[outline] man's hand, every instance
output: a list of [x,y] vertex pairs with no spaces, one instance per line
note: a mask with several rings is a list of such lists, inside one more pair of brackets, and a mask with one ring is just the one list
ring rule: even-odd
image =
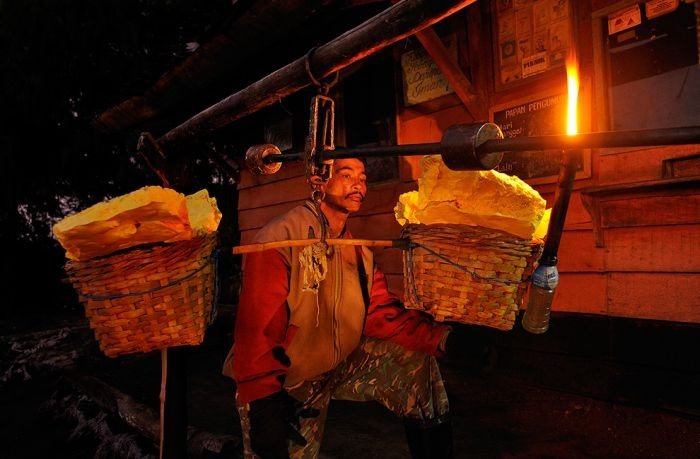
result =
[[249,412],[251,445],[254,452],[263,459],[274,459],[289,458],[288,447],[288,440],[300,446],[305,446],[307,442],[300,432],[300,417],[308,418],[318,416],[319,411],[311,407],[304,408],[301,403],[292,397],[285,391],[280,391],[262,399],[251,402]]
[[440,357],[440,361],[477,375],[483,376],[491,372],[495,367],[497,359],[497,353],[496,342],[497,338],[496,331],[484,327],[460,324],[453,326],[447,337],[444,347],[444,355]]

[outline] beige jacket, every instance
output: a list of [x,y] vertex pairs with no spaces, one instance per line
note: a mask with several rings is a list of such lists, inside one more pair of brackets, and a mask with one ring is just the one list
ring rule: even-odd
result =
[[[289,269],[289,281],[290,289],[287,299],[290,317],[289,328],[297,330],[287,350],[287,354],[291,361],[284,384],[286,388],[293,387],[304,381],[316,379],[333,369],[357,347],[363,332],[366,310],[360,284],[357,253],[354,246],[336,246],[329,249],[328,260],[328,271],[325,278],[320,284],[318,295],[302,291],[303,273],[299,258],[302,247],[283,248],[279,249]],[[294,209],[270,222],[256,235],[255,242],[263,242],[302,239],[321,236],[321,228],[312,205],[308,203]],[[362,247],[361,252],[367,278],[367,291],[372,292],[373,255],[369,249]],[[343,237],[351,238],[346,231]],[[228,361],[224,368],[231,368]]]

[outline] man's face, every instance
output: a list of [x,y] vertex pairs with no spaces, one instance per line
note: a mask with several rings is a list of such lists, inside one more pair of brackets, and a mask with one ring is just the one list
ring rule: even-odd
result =
[[336,209],[349,213],[357,212],[360,208],[366,194],[367,190],[365,170],[364,164],[358,159],[339,159],[334,161],[332,177],[325,186],[325,195],[324,202],[328,205]]

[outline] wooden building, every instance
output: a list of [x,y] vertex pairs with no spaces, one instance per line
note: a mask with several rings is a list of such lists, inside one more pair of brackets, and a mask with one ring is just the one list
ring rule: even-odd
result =
[[[473,2],[438,23],[340,71],[340,80],[332,93],[337,103],[337,144],[349,146],[405,144],[436,142],[450,125],[488,120],[499,124],[507,137],[564,133],[566,93],[565,56],[571,48],[577,52],[581,85],[579,112],[581,132],[616,131],[700,125],[700,1],[511,0],[483,1]],[[691,371],[697,379],[697,368],[687,347],[697,342],[700,301],[700,144],[587,149],[579,166],[559,253],[560,282],[553,305],[555,323],[541,342],[519,334],[503,341],[507,346],[563,355],[572,366],[571,355],[603,362],[640,365],[648,370],[669,369],[668,380]],[[401,231],[392,211],[400,194],[416,188],[420,158],[413,156],[369,161],[370,188],[361,212],[351,217],[349,227],[357,238],[396,239]],[[302,164],[285,164],[277,175],[257,176],[242,168],[238,182],[238,221],[241,243],[246,244],[267,221],[304,201],[309,195]],[[307,108],[312,89],[290,97],[256,115],[258,142],[277,143],[282,150],[301,150],[308,120]],[[499,167],[505,172],[518,174],[552,203],[560,154],[555,151],[522,156],[507,156]],[[400,251],[380,248],[375,257],[388,276],[392,290],[402,294],[402,269]],[[114,109],[97,120],[107,130],[117,130]],[[354,11],[388,6],[390,2],[356,1]],[[530,369],[546,368],[532,359]],[[624,338],[635,344],[617,345]],[[563,317],[558,331],[556,317]],[[140,110],[126,107],[131,115]]]
[[[523,127],[533,135],[562,133],[566,87],[563,63],[553,63],[555,31],[566,35],[566,27],[576,28],[582,81],[581,130],[585,132],[698,125],[700,121],[697,35],[678,27],[695,21],[695,3],[681,2],[667,11],[651,12],[657,2],[538,2],[573,10],[558,20],[542,18],[542,37],[548,37],[549,67],[534,75],[516,75],[511,82],[504,72],[518,66],[504,64],[504,40],[511,40],[507,27],[533,27],[506,22],[532,20],[532,4],[516,2],[479,2],[450,18],[440,29],[449,56],[455,57],[456,70],[472,82],[473,96],[483,102],[472,114],[455,94],[431,57],[416,41],[410,50],[398,45],[384,61],[369,63],[361,95],[349,76],[340,87],[342,97],[377,99],[375,93],[385,91],[393,94],[384,101],[393,107],[375,109],[379,116],[356,111],[339,127],[349,138],[353,129],[368,131],[362,123],[378,125],[379,135],[369,142],[404,144],[438,142],[447,126],[487,119],[499,123],[507,135],[520,135]],[[559,255],[561,279],[553,309],[557,311],[696,323],[700,322],[700,208],[699,185],[700,145],[640,147],[587,150],[585,163],[576,180]],[[249,242],[257,230],[271,218],[302,202],[309,194],[300,165],[284,166],[279,174],[259,177],[243,170],[239,188],[239,221],[242,243]],[[386,174],[371,186],[363,210],[349,220],[353,234],[376,239],[397,238],[401,230],[392,213],[399,194],[415,188],[420,173],[419,158],[414,156],[383,164]],[[551,204],[555,186],[557,153],[552,151],[551,159],[538,170],[529,170],[516,160],[500,165],[507,173],[509,167],[519,167],[524,176]],[[378,250],[377,257],[396,292],[402,292],[401,256],[396,250]],[[619,17],[636,23],[616,32],[608,25]],[[553,101],[556,107],[541,108],[547,118],[540,117],[533,104]],[[527,43],[531,36],[518,28],[512,38]],[[561,122],[541,129],[533,124],[541,120]],[[554,15],[553,9],[533,13]],[[669,35],[653,40],[652,33]],[[673,52],[667,59],[658,57]]]

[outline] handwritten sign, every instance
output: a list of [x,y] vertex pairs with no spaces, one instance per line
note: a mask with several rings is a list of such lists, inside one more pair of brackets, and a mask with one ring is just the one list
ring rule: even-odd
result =
[[444,95],[449,94],[454,92],[448,81],[434,62],[423,49],[417,49],[404,53],[401,57],[401,65],[404,85],[404,102],[406,106],[414,105],[431,100]]
[[[565,132],[567,98],[565,94],[558,94],[537,99],[515,105],[504,107],[493,112],[493,122],[500,126],[506,138],[561,134]],[[538,151],[512,152],[506,153],[497,170],[504,173],[517,176],[532,183],[543,183],[555,181],[558,176],[561,158],[561,151],[556,150],[542,152]],[[585,155],[577,166],[577,170],[585,171]]]

